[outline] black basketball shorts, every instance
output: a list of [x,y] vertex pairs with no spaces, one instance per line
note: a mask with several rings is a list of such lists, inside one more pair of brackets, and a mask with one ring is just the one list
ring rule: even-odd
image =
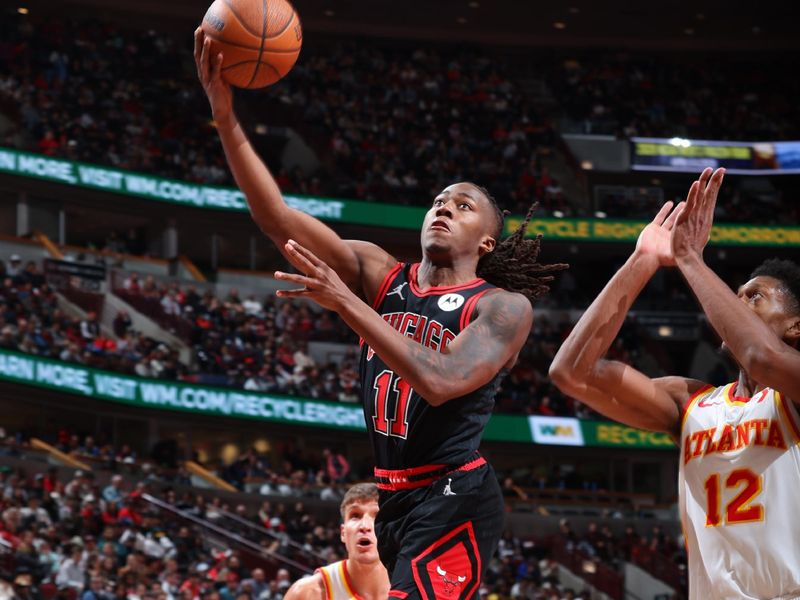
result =
[[501,537],[504,521],[504,504],[500,488],[493,470],[481,457],[460,467],[444,467],[440,465],[395,471],[375,470],[380,493],[380,508],[375,525],[380,557],[389,572],[391,584],[390,598],[433,600],[437,599],[462,600],[477,598],[481,579]]

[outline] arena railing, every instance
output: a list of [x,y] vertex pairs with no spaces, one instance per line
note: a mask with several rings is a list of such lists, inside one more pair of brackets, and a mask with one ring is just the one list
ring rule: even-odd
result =
[[519,490],[525,497],[505,499],[516,509],[523,510],[527,507],[537,506],[543,504],[557,506],[570,506],[577,507],[584,506],[603,509],[613,509],[638,512],[641,508],[656,506],[654,494],[638,493],[616,492],[604,490],[588,490],[582,489],[521,487]]
[[598,590],[605,593],[615,600],[621,600],[624,596],[624,576],[608,565],[575,549],[568,549],[566,540],[555,535],[550,541],[551,550],[553,559],[569,570],[575,575],[583,579]]
[[649,548],[637,548],[637,551],[630,557],[630,562],[640,567],[649,573],[654,577],[666,583],[675,589],[686,589],[687,583],[687,575],[686,570],[677,565],[674,560],[662,553]]
[[239,552],[243,564],[250,569],[259,567],[264,570],[267,578],[274,578],[280,568],[285,568],[295,577],[303,576],[311,573],[313,569],[308,565],[298,562],[231,531],[184,511],[150,494],[146,493],[140,497],[155,508],[177,519],[198,527],[211,542],[217,541],[222,546]]
[[301,544],[293,540],[284,540],[279,536],[273,532],[257,524],[238,515],[223,509],[217,509],[217,511],[223,518],[232,522],[243,528],[249,535],[266,537],[271,538],[284,544],[298,554],[309,558],[311,563],[317,563],[321,565],[327,562],[326,558],[321,554],[306,548]]

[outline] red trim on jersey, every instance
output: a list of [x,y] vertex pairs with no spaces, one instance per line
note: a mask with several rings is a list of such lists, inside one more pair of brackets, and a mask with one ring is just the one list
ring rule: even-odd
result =
[[421,297],[445,294],[474,288],[486,283],[484,279],[478,278],[464,284],[453,286],[432,286],[423,292],[419,287],[417,281],[417,273],[421,263],[414,263],[411,267],[409,275],[409,286],[415,295]]
[[390,590],[388,593],[388,597],[392,597],[397,598],[404,599],[408,597],[408,593],[400,591],[401,590]]
[[[486,464],[485,458],[479,457],[461,466],[452,469],[444,465],[428,465],[411,469],[395,470],[375,469],[375,479],[387,479],[390,481],[376,482],[378,489],[389,491],[396,491],[414,489],[428,486],[444,476],[458,472],[472,471]],[[423,474],[434,473],[433,475],[417,479],[412,479],[413,475]],[[423,471],[415,473],[408,472],[423,469]],[[438,470],[430,470],[433,466]]]
[[491,289],[487,289],[477,293],[468,300],[464,308],[463,308],[459,324],[460,330],[462,331],[469,325],[474,310],[479,299]]
[[391,470],[375,468],[373,473],[377,477],[406,477],[428,473],[447,467],[447,465],[441,464],[432,464],[398,470]]
[[[471,520],[457,527],[447,534],[441,537],[433,543],[411,561],[413,575],[419,592],[423,600],[438,600],[429,598],[420,578],[417,563],[452,538],[466,529],[472,552],[477,564],[476,573],[473,574],[474,583],[472,587],[468,590],[459,594],[459,597],[471,598],[480,582],[480,577],[482,570],[481,558],[480,554],[474,533],[474,529]],[[466,549],[468,553],[470,549]]]
[[800,428],[797,423],[789,400],[781,393],[776,390],[774,392],[778,397],[787,421],[794,436],[795,442],[800,443]]
[[379,490],[390,491],[394,492],[399,491],[415,489],[426,487],[435,482],[438,478],[427,478],[412,482],[390,483],[384,483],[376,482],[376,486]]
[[702,394],[706,392],[710,389],[712,389],[715,387],[709,384],[705,384],[695,392],[689,396],[683,405],[682,410],[686,412],[690,404]]
[[689,412],[694,406],[697,400],[702,396],[704,396],[716,389],[713,385],[705,384],[694,393],[695,394],[690,395],[682,407],[680,419],[681,432],[682,434]]
[[743,397],[734,395],[734,391],[738,384],[738,382],[734,382],[729,385],[727,392],[727,398],[730,402],[747,403],[753,398],[747,397]]
[[341,562],[341,572],[342,570],[345,585],[348,589],[348,592],[357,600],[363,600],[363,598],[356,590],[356,588],[351,579],[347,567],[348,562],[349,561],[345,560]]
[[373,303],[372,308],[377,311],[382,303],[388,291],[388,288],[396,274],[403,268],[403,263],[398,262],[385,276],[378,290],[378,292]]
[[332,583],[330,580],[330,576],[324,568],[321,567],[317,569],[316,568],[315,573],[319,573],[321,574],[326,595],[326,600],[333,600],[333,590]]

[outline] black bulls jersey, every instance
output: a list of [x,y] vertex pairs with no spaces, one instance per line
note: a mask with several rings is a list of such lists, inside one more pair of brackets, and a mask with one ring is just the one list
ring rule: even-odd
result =
[[[366,425],[373,448],[377,467],[383,469],[401,469],[430,464],[459,465],[473,459],[494,404],[494,396],[505,371],[501,371],[493,380],[465,396],[451,400],[438,407],[431,406],[386,364],[362,341],[360,369]],[[399,264],[386,275],[372,307],[392,326],[405,335],[435,351],[441,351],[469,324],[479,298],[495,287],[480,278],[464,285],[449,287],[433,287],[423,292],[417,285],[417,264]]]

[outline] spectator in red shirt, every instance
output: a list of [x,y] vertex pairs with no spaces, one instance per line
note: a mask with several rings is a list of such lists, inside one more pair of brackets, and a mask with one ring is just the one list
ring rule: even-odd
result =
[[51,130],[47,130],[42,138],[38,141],[39,152],[48,156],[55,156],[60,146],[59,142],[55,138],[54,132]]

